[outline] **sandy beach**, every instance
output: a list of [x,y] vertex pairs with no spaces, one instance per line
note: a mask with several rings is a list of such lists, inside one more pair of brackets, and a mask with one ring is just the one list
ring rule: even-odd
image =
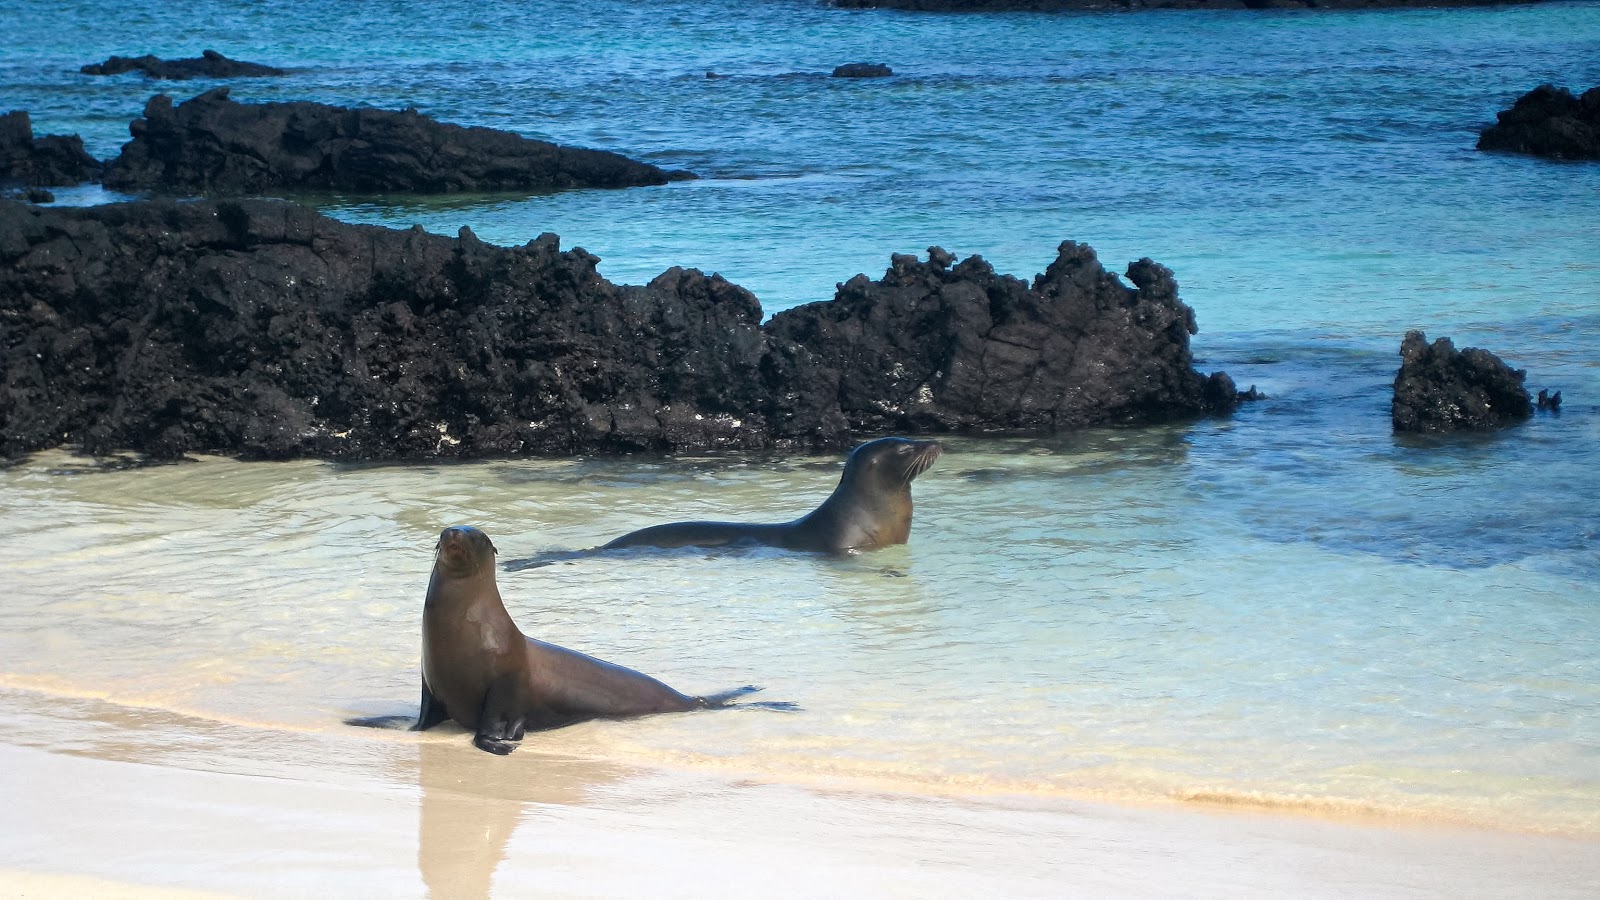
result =
[[503,759],[476,752],[457,728],[424,735],[255,729],[11,690],[2,723],[14,742],[0,745],[8,836],[0,860],[0,894],[7,897],[290,896],[573,897],[1072,896],[1586,897],[1600,878],[1600,846],[1571,838],[1173,807],[1136,807],[1000,796],[915,796],[843,784],[806,786],[752,780],[731,772],[635,768],[555,754],[559,740],[545,740]]

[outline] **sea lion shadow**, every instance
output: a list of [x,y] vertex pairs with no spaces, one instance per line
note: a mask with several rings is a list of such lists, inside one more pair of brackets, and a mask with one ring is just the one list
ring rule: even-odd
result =
[[502,571],[513,572],[536,568],[545,567],[559,563],[569,562],[595,555],[593,548],[586,550],[552,550],[540,551],[530,556],[504,561],[501,565]]
[[795,551],[763,544],[751,538],[713,546],[691,545],[672,547],[639,546],[610,548],[596,547],[580,550],[543,550],[529,556],[508,560],[501,564],[501,570],[508,572],[516,572],[597,557],[612,559],[646,559],[697,556],[707,559],[716,559],[728,557],[745,558],[779,558],[821,556],[849,557],[855,555],[855,550],[829,554],[819,554],[813,551]]
[[[755,685],[746,685],[741,687],[718,693],[698,697],[702,710],[720,710],[753,709],[788,713],[803,712],[805,708],[795,701],[777,701],[771,700],[745,701],[740,698],[763,691],[763,687]],[[391,730],[412,731],[419,721],[419,715],[406,713],[342,718],[343,725]],[[629,716],[599,716],[591,720],[624,721],[635,717]],[[579,721],[571,721],[543,731],[556,731],[582,723]],[[456,724],[448,721],[439,725],[446,726]],[[461,729],[462,733],[471,733],[465,729]]]
[[419,793],[416,863],[431,897],[489,897],[495,872],[507,859],[507,845],[520,826],[542,806],[587,804],[595,788],[628,780],[635,772],[604,762],[543,753],[521,765],[507,765],[501,758],[460,751],[453,741],[423,740],[414,763]]
[[805,712],[805,708],[795,701],[751,701],[751,702],[732,704],[724,708],[733,709],[756,709],[788,713]]

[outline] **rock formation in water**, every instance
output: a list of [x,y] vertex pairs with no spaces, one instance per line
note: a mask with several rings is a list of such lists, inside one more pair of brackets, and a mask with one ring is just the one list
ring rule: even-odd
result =
[[843,78],[880,78],[892,76],[894,72],[888,65],[873,63],[851,63],[838,66],[832,71],[832,77]]
[[228,88],[217,88],[176,106],[167,95],[156,95],[129,128],[133,138],[105,168],[104,183],[115,189],[246,195],[276,189],[310,188],[366,192],[441,193],[467,191],[553,191],[573,188],[657,185],[693,175],[667,171],[610,152],[566,147],[498,130],[441,123],[414,110],[399,112],[365,108],[353,109],[308,102],[249,104],[230,101]]
[[279,200],[132,203],[68,210],[0,202],[0,456],[66,444],[94,454],[131,448],[158,459],[207,450],[256,458],[390,459],[773,448],[841,449],[870,432],[1034,430],[1106,422],[1144,422],[1232,411],[1238,399],[1227,376],[1195,373],[1187,344],[1194,320],[1166,269],[1144,260],[1130,266],[1131,289],[1103,270],[1087,247],[1070,243],[1034,285],[996,274],[977,256],[959,263],[935,248],[926,262],[898,255],[883,280],[850,279],[832,300],[780,313],[764,328],[757,298],[718,276],[674,267],[644,286],[614,285],[596,273],[597,258],[548,234],[515,249],[485,245],[464,228],[459,238],[343,223]]
[[96,75],[115,75],[137,70],[151,79],[186,80],[194,78],[270,77],[288,74],[287,70],[261,64],[230,59],[214,50],[208,49],[198,58],[163,60],[153,55],[134,57],[112,56],[103,63],[83,65],[80,69],[81,74]]
[[0,115],[0,182],[10,181],[33,187],[77,184],[98,180],[102,165],[85,151],[80,137],[55,135],[34,137],[29,113],[19,110]]
[[1600,87],[1591,88],[1580,96],[1574,96],[1569,89],[1543,84],[1517,99],[1511,108],[1497,113],[1497,123],[1483,130],[1476,145],[1479,150],[1514,152],[1561,159],[1600,159]]
[[844,8],[888,8],[921,11],[956,12],[985,12],[1095,10],[1116,11],[1182,9],[1247,9],[1270,10],[1293,9],[1371,9],[1397,7],[1443,7],[1505,5],[1544,2],[1542,0],[831,0],[832,5]]
[[890,270],[877,282],[860,275],[839,286],[834,300],[804,305],[775,315],[765,328],[770,336],[806,349],[820,367],[804,387],[819,395],[805,407],[838,407],[853,430],[865,432],[1032,431],[1124,421],[1151,422],[1234,406],[1237,392],[1227,375],[1202,376],[1194,370],[1187,339],[1197,330],[1192,309],[1180,301],[1171,271],[1145,258],[1129,265],[1130,288],[1105,270],[1088,246],[1065,241],[1053,263],[1031,283],[998,273],[980,256],[959,261],[939,248],[930,248],[928,261],[895,254]]
[[1422,331],[1408,331],[1399,350],[1403,361],[1395,379],[1391,409],[1394,432],[1445,432],[1457,430],[1498,428],[1528,419],[1533,409],[1528,390],[1524,387],[1525,371],[1512,369],[1490,351],[1474,348],[1457,351],[1449,338],[1439,338],[1430,344]]

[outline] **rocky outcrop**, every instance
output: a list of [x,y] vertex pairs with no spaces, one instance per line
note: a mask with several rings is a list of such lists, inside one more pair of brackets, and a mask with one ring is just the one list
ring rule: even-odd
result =
[[892,76],[894,72],[888,65],[873,63],[851,63],[838,66],[832,71],[832,77],[843,78],[880,78]]
[[83,65],[80,69],[81,74],[96,75],[115,75],[137,70],[148,78],[170,80],[186,80],[194,78],[270,77],[288,74],[287,70],[261,64],[230,59],[214,50],[208,49],[198,58],[163,60],[153,55],[134,57],[111,56],[105,63]]
[[1457,351],[1449,338],[1439,338],[1430,344],[1422,331],[1408,331],[1399,350],[1403,361],[1395,379],[1391,409],[1394,432],[1445,432],[1466,429],[1488,429],[1514,424],[1528,418],[1533,410],[1528,390],[1524,387],[1525,371],[1512,369],[1490,351],[1474,348]]
[[458,238],[342,223],[296,205],[268,200],[225,200],[55,209],[0,202],[0,456],[66,444],[94,453],[132,449],[158,459],[207,450],[257,458],[377,459],[772,448],[840,449],[873,432],[1034,430],[1104,422],[1144,422],[1230,411],[1237,401],[1227,376],[1194,373],[1186,343],[1195,323],[1165,268],[1143,260],[1130,267],[1131,289],[1100,268],[1089,248],[1070,243],[1033,286],[934,249],[926,263],[900,255],[882,281],[852,278],[833,300],[779,313],[763,329],[756,297],[719,277],[674,267],[644,286],[615,285],[596,274],[597,258],[546,235],[515,249],[487,245],[464,229]]
[[1580,97],[1565,88],[1544,84],[1517,99],[1511,108],[1497,113],[1497,123],[1483,130],[1476,145],[1479,150],[1515,152],[1560,159],[1600,159],[1600,87],[1591,88]]
[[217,88],[176,106],[167,95],[156,95],[129,128],[133,138],[106,167],[104,182],[112,189],[247,195],[286,187],[371,192],[438,193],[469,191],[553,191],[573,188],[657,185],[693,175],[667,171],[610,152],[566,147],[498,130],[441,123],[414,110],[399,112],[367,108],[352,109],[307,102],[248,104],[231,101],[228,88]]
[[1369,9],[1399,7],[1447,7],[1505,5],[1543,2],[1543,0],[832,0],[832,5],[844,8],[891,8],[907,10],[958,12],[1098,10],[1116,11],[1170,9]]
[[1059,246],[1058,257],[1032,284],[998,273],[979,256],[960,261],[936,247],[925,263],[907,255],[894,255],[890,270],[877,282],[861,274],[840,286],[833,300],[805,305],[775,315],[766,327],[771,336],[807,349],[827,376],[812,388],[833,397],[852,429],[863,432],[1040,431],[1112,422],[1149,422],[1233,407],[1237,391],[1226,375],[1203,376],[1194,370],[1187,338],[1197,330],[1193,311],[1179,300],[1171,271],[1145,258],[1129,266],[1130,288],[1103,268],[1090,247],[1068,241]]
[[29,114],[24,111],[13,111],[0,116],[0,181],[12,181],[33,187],[76,184],[99,179],[101,164],[85,151],[80,137],[55,135],[34,138]]

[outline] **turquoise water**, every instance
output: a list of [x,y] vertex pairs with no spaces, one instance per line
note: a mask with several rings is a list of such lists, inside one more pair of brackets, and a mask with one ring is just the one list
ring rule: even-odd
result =
[[[579,563],[501,577],[526,630],[706,690],[756,679],[807,713],[586,726],[537,740],[605,755],[756,768],[780,778],[882,778],[937,789],[1203,799],[1407,814],[1600,834],[1600,197],[1600,167],[1476,153],[1472,143],[1497,110],[1543,80],[1580,89],[1600,84],[1600,4],[1356,13],[1190,13],[952,16],[836,11],[805,3],[638,2],[97,5],[3,0],[0,109],[29,109],[39,133],[80,132],[96,155],[112,156],[147,98],[160,90],[182,99],[215,85],[78,76],[76,67],[117,53],[191,57],[202,49],[302,70],[291,77],[234,83],[235,98],[373,104],[619,152],[703,176],[667,187],[526,197],[301,197],[340,217],[520,244],[547,230],[600,255],[609,279],[641,284],[672,264],[717,271],[754,291],[769,312],[831,296],[834,284],[935,244],[1026,277],[1042,270],[1063,238],[1092,244],[1111,269],[1146,255],[1172,268],[1200,323],[1196,355],[1271,396],[1227,421],[1026,441],[958,441],[918,486],[912,546],[841,562],[772,555],[632,557],[600,568]],[[827,494],[836,459],[554,461],[392,469],[225,464],[66,477],[54,456],[0,473],[0,570],[22,589],[1,619],[5,683],[297,728],[408,703],[414,689],[415,617],[433,536],[444,524],[478,522],[511,554],[590,545],[652,520],[707,517],[790,518]],[[1424,439],[1391,435],[1387,401],[1406,329],[1491,349],[1567,399],[1564,411],[1494,435]],[[888,81],[831,80],[832,66],[869,59],[895,68]],[[311,611],[329,623],[310,646],[270,637]],[[218,649],[243,641],[272,664],[232,669]],[[65,204],[115,199],[86,187],[57,191]],[[379,645],[357,662],[351,631]]]

